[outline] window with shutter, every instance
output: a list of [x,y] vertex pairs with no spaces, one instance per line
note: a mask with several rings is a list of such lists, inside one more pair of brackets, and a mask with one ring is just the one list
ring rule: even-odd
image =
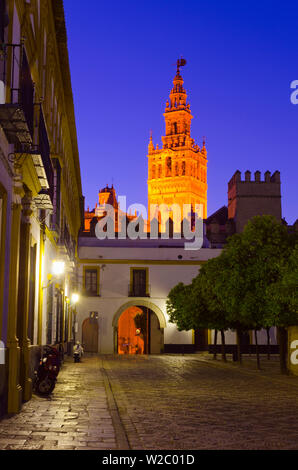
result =
[[148,295],[147,288],[148,281],[147,276],[147,270],[146,268],[138,269],[133,268],[132,270],[131,283],[131,295],[135,296],[144,297]]
[[85,272],[85,291],[86,295],[98,295],[98,270],[96,269],[86,269]]

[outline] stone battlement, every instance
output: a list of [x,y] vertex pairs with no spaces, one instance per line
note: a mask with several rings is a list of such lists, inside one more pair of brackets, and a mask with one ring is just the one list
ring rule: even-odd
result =
[[281,220],[281,188],[280,171],[275,171],[272,175],[268,170],[264,174],[264,179],[261,179],[261,171],[255,171],[254,175],[254,179],[252,179],[250,170],[244,173],[244,179],[242,179],[241,172],[237,170],[228,183],[228,219],[234,219],[236,226],[236,231],[241,232],[248,220],[257,215],[271,215],[276,216],[277,220]]
[[251,178],[251,173],[248,169],[244,174],[244,179],[241,178],[241,173],[238,169],[232,177],[228,183],[229,189],[237,183],[239,182],[244,183],[280,183],[280,173],[279,171],[275,171],[271,176],[271,171],[266,171],[264,174],[264,178],[262,181],[261,176],[261,172],[259,171],[255,171],[254,175],[254,179]]

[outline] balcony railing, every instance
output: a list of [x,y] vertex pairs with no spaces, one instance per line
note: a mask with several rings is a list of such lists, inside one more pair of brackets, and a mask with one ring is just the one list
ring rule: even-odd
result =
[[[5,133],[9,143],[14,144],[22,148],[31,144],[33,136],[34,108],[34,84],[32,79],[28,62],[24,49],[23,44],[3,44],[2,42],[0,52],[0,123]],[[7,87],[9,87],[9,93],[7,93]]]
[[35,199],[37,208],[53,210],[54,171],[50,155],[50,146],[41,105],[39,103],[40,108],[39,113],[38,133],[38,145],[33,145],[35,105],[34,100],[34,85],[23,42],[19,44],[6,44],[2,42],[0,45],[0,123],[9,143],[14,145],[14,152],[11,154],[13,159],[32,158],[39,181],[41,190]]
[[151,290],[151,286],[149,285],[144,286],[130,285],[129,283],[128,288],[128,296],[131,297],[150,297]]
[[98,286],[96,290],[89,289],[83,288],[81,292],[82,295],[86,297],[100,297],[102,295],[101,292],[101,286]]
[[74,260],[75,256],[75,241],[72,236],[71,236],[67,226],[64,222],[64,226],[60,228],[60,236],[57,244],[59,249],[60,254],[68,256],[70,260]]

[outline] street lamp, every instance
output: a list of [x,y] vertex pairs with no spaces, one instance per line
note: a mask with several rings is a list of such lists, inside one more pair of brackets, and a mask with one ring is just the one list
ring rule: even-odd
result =
[[77,303],[79,299],[79,295],[76,293],[72,293],[72,297],[71,298],[72,304],[76,304]]
[[45,289],[49,287],[54,281],[55,279],[58,280],[59,276],[63,275],[65,271],[65,262],[60,260],[54,260],[52,263],[52,273],[49,273],[47,277],[48,278],[48,282],[47,285],[46,285],[41,288]]
[[52,269],[53,275],[58,276],[64,273],[65,269],[65,262],[63,261],[58,260],[54,260],[52,265]]

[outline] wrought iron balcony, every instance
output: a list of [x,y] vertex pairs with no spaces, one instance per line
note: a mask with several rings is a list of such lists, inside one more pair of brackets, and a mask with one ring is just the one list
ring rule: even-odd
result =
[[101,297],[101,286],[97,286],[97,289],[95,290],[84,288],[82,289],[81,294],[82,295],[85,297]]
[[38,209],[45,210],[51,210],[54,208],[53,207],[50,195],[49,196],[48,190],[44,189],[46,190],[41,190],[37,196],[34,199],[35,204]]
[[140,285],[133,285],[129,284],[128,289],[128,297],[150,297],[151,290],[151,286],[149,285],[144,286]]
[[54,171],[50,155],[50,148],[42,110],[40,110],[39,129],[38,127],[39,137],[39,145],[35,145],[29,144],[21,147],[20,143],[16,145],[16,151],[10,155],[11,160],[22,165],[26,160],[31,159],[34,165],[35,172],[39,182],[40,190],[38,195],[34,198],[37,209],[49,210],[53,211],[53,198],[54,176]]
[[[19,145],[23,148],[31,145],[32,141],[33,131],[34,102],[34,84],[32,80],[30,70],[24,48],[22,44],[1,44],[0,57],[0,122],[9,143]],[[8,70],[8,64],[12,65]],[[9,91],[7,94],[7,87]]]
[[72,236],[71,236],[67,227],[66,222],[63,227],[60,228],[60,236],[57,244],[59,252],[62,256],[66,256],[71,260],[75,259],[75,241]]

